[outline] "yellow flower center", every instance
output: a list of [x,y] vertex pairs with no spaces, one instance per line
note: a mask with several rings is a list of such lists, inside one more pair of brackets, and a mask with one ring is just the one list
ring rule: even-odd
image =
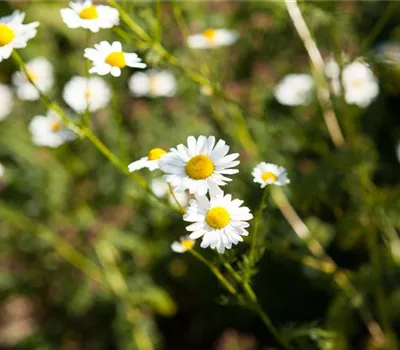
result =
[[205,36],[206,38],[209,42],[213,42],[216,34],[216,30],[212,28],[209,28],[203,31],[204,38]]
[[149,78],[149,91],[151,94],[155,94],[157,90],[157,76],[155,74],[151,74]]
[[150,150],[147,157],[148,157],[148,160],[157,160],[161,158],[161,156],[167,153],[162,149],[158,148],[155,148]]
[[91,94],[88,90],[85,94],[85,98],[88,100],[89,98],[90,100]]
[[214,171],[214,165],[212,161],[208,156],[202,155],[198,155],[193,157],[187,162],[185,169],[188,176],[193,179],[199,180],[208,178]]
[[51,130],[52,132],[56,132],[60,130],[62,125],[61,124],[59,121],[56,121],[52,123],[51,126]]
[[96,7],[97,6],[91,5],[82,10],[79,14],[79,16],[83,19],[94,19],[98,18],[98,13]]
[[4,46],[12,42],[15,37],[15,34],[13,30],[8,26],[4,24],[0,24],[0,46]]
[[219,206],[211,209],[206,213],[206,221],[209,226],[215,229],[221,229],[223,228],[229,223],[230,219],[230,215],[228,211],[224,208]]
[[353,80],[351,84],[353,88],[358,89],[356,88],[360,88],[363,84],[362,80],[360,79],[357,79]]
[[124,68],[126,65],[125,57],[123,52],[111,52],[106,58],[105,62],[110,65],[115,67]]
[[37,77],[32,71],[28,70],[27,75],[28,79],[34,81],[38,78]]
[[180,242],[183,248],[185,248],[185,250],[188,250],[192,249],[195,243],[195,241],[191,239],[185,239]]
[[270,181],[271,182],[275,182],[277,181],[277,177],[274,173],[270,172],[264,172],[261,177],[264,182]]

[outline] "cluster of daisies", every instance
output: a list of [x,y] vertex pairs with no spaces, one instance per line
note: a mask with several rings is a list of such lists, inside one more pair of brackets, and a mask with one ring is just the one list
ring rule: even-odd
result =
[[[151,149],[147,155],[136,161],[129,164],[128,168],[131,172],[146,168],[152,171],[159,169],[164,173],[163,180],[166,193],[169,184],[177,200],[183,196],[192,198],[186,204],[180,203],[186,210],[183,219],[191,224],[186,227],[190,234],[181,238],[179,242],[174,242],[171,247],[175,252],[185,252],[193,247],[196,239],[202,238],[201,247],[215,249],[220,253],[243,241],[243,237],[248,235],[249,222],[253,217],[248,207],[242,206],[243,200],[233,199],[230,194],[225,194],[221,188],[231,181],[230,176],[238,173],[239,153],[228,154],[230,148],[223,139],[217,142],[214,136],[199,136],[197,139],[191,135],[187,140],[187,145],[180,144],[166,152],[162,149],[158,148]],[[282,186],[290,182],[285,169],[274,164],[262,162],[253,169],[254,182],[259,183],[263,189],[266,185],[275,185]]]

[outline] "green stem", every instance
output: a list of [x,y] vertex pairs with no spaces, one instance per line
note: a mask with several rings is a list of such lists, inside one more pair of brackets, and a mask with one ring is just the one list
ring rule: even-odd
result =
[[178,207],[180,212],[182,215],[186,213],[186,211],[182,206],[178,200],[172,187],[171,184],[168,183],[169,191],[174,200]]
[[119,151],[119,155],[122,159],[126,159],[126,153],[124,140],[123,135],[123,130],[122,126],[123,122],[123,118],[121,113],[118,101],[118,98],[116,86],[116,79],[112,79],[112,97],[113,111],[113,115],[117,133]]
[[255,215],[254,224],[254,228],[252,234],[252,238],[250,254],[250,259],[253,260],[254,258],[255,249],[257,242],[257,236],[259,228],[260,221],[262,217],[262,213],[264,209],[267,196],[268,186],[266,186],[263,191],[262,197],[259,206]]

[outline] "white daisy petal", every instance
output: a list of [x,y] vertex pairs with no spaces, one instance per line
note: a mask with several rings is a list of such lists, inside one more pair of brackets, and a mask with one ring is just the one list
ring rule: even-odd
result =
[[239,36],[238,32],[234,30],[223,29],[219,29],[207,28],[203,33],[199,34],[190,35],[187,40],[188,46],[195,49],[209,49],[232,45],[234,43],[238,40]]
[[176,241],[171,244],[171,248],[174,252],[179,253],[183,253],[193,248],[195,241],[188,236],[183,236],[185,237],[181,237],[179,242],[177,241]]
[[273,184],[271,185],[283,186],[289,183],[291,181],[287,177],[287,173],[285,168],[276,165],[271,163],[262,162],[255,167],[252,172],[253,178],[254,176],[253,182],[261,184],[261,188],[263,188],[267,185]]
[[307,105],[311,103],[313,96],[314,85],[314,81],[311,75],[307,74],[289,74],[282,79],[275,88],[274,95],[278,102],[284,105],[292,106],[303,105]]
[[157,169],[159,169],[159,162],[161,158],[165,157],[166,153],[165,151],[160,148],[154,148],[149,151],[149,152],[147,156],[143,157],[138,160],[133,162],[128,165],[128,169],[131,173],[132,172],[139,170],[143,168],[147,168],[151,171],[153,171]]

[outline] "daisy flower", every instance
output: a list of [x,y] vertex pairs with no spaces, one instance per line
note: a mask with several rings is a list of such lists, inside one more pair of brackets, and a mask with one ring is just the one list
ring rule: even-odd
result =
[[[160,179],[153,179],[150,186],[152,191],[158,198],[162,198],[167,197],[171,205],[177,207],[177,204],[175,200],[170,192],[170,189],[167,182],[164,181],[166,180]],[[189,196],[186,191],[184,192],[174,192],[174,195],[176,199],[183,208],[187,207],[189,203]]]
[[39,26],[39,22],[34,22],[27,24],[22,24],[25,18],[25,13],[21,13],[20,11],[14,11],[11,15],[4,17],[0,17],[0,62],[5,59],[9,58],[14,48],[15,49],[22,48],[26,47],[27,43],[30,39],[34,38],[37,32],[37,27]]
[[190,48],[199,49],[206,49],[232,45],[234,43],[238,40],[239,36],[238,32],[234,30],[224,29],[219,29],[209,28],[198,34],[190,35],[187,39],[187,44]]
[[[50,90],[53,86],[54,82],[54,77],[53,66],[46,58],[42,57],[38,57],[28,62],[26,65],[30,79],[34,82],[41,92],[46,92]],[[36,88],[29,81],[24,72],[20,71],[15,73],[12,78],[13,83],[16,88],[16,92],[18,97],[22,100],[30,100],[28,101],[38,100],[40,96]]]
[[222,192],[219,186],[222,186],[232,179],[225,176],[235,174],[240,171],[236,169],[231,169],[237,166],[240,162],[236,159],[240,155],[236,153],[228,155],[229,147],[223,140],[219,140],[215,145],[215,137],[211,136],[210,137],[200,136],[197,140],[191,135],[187,140],[188,147],[181,144],[176,147],[171,149],[160,161],[160,169],[166,173],[164,177],[167,182],[171,183],[175,191],[179,192],[188,189],[191,194],[205,195],[209,190],[211,195],[221,194]]
[[287,177],[287,173],[286,169],[280,166],[270,163],[262,162],[256,166],[253,170],[252,174],[254,178],[254,183],[260,183],[262,188],[268,185],[273,185],[282,186],[291,182]]
[[63,97],[66,103],[75,111],[79,113],[83,113],[87,107],[91,113],[107,106],[111,98],[111,91],[107,83],[102,79],[98,77],[90,77],[88,78],[80,76],[74,76],[65,86],[63,92]]
[[314,81],[311,75],[307,74],[289,74],[284,77],[277,85],[274,90],[274,96],[281,104],[291,106],[303,105],[307,105],[311,103],[312,99],[312,92],[314,88]]
[[132,75],[129,81],[129,87],[131,92],[134,96],[165,97],[170,97],[176,94],[176,82],[175,78],[172,74],[167,71],[149,70],[145,72],[137,72]]
[[363,108],[367,107],[377,96],[379,93],[379,87],[377,79],[367,64],[360,61],[352,62],[344,68],[342,74],[342,80],[345,93],[345,101],[350,104],[355,104]]
[[7,85],[0,83],[0,102],[1,100],[0,107],[0,121],[4,119],[8,116],[12,109],[13,105],[13,96],[11,90]]
[[246,221],[251,220],[253,217],[248,207],[241,207],[243,201],[237,199],[233,200],[231,195],[220,194],[216,196],[212,196],[209,200],[207,196],[200,196],[196,195],[194,200],[191,200],[183,219],[193,224],[186,227],[187,231],[192,232],[189,236],[192,239],[203,237],[201,245],[202,248],[210,247],[217,250],[220,253],[224,253],[225,249],[229,249],[243,240],[242,236],[247,236],[249,232],[245,229],[250,226]]
[[179,241],[176,241],[171,244],[171,248],[174,252],[179,253],[183,253],[193,248],[195,244],[195,242],[194,240],[189,238],[189,236],[183,236],[185,237],[181,237]]
[[128,166],[129,171],[132,172],[145,168],[147,168],[151,171],[153,171],[157,169],[159,169],[159,161],[167,152],[160,148],[153,148],[148,152],[147,156],[143,157],[138,160],[131,163]]
[[62,18],[67,27],[72,28],[83,28],[88,29],[93,32],[97,32],[101,29],[111,28],[119,24],[119,14],[118,10],[112,7],[104,5],[93,5],[92,1],[88,0],[84,1],[69,2],[69,8],[61,9],[60,12]]
[[89,73],[95,73],[102,75],[110,74],[118,78],[121,74],[121,69],[126,67],[145,68],[146,64],[141,62],[141,60],[136,53],[126,53],[122,51],[122,45],[120,42],[116,41],[111,44],[107,41],[103,41],[98,44],[95,44],[94,48],[86,48],[83,56],[93,62],[93,67],[89,71]]
[[75,139],[75,135],[72,130],[64,127],[62,123],[61,119],[57,113],[49,109],[46,116],[37,115],[33,118],[29,125],[29,130],[32,136],[32,139],[35,144],[39,146],[44,146],[53,148],[57,148],[64,143]]

